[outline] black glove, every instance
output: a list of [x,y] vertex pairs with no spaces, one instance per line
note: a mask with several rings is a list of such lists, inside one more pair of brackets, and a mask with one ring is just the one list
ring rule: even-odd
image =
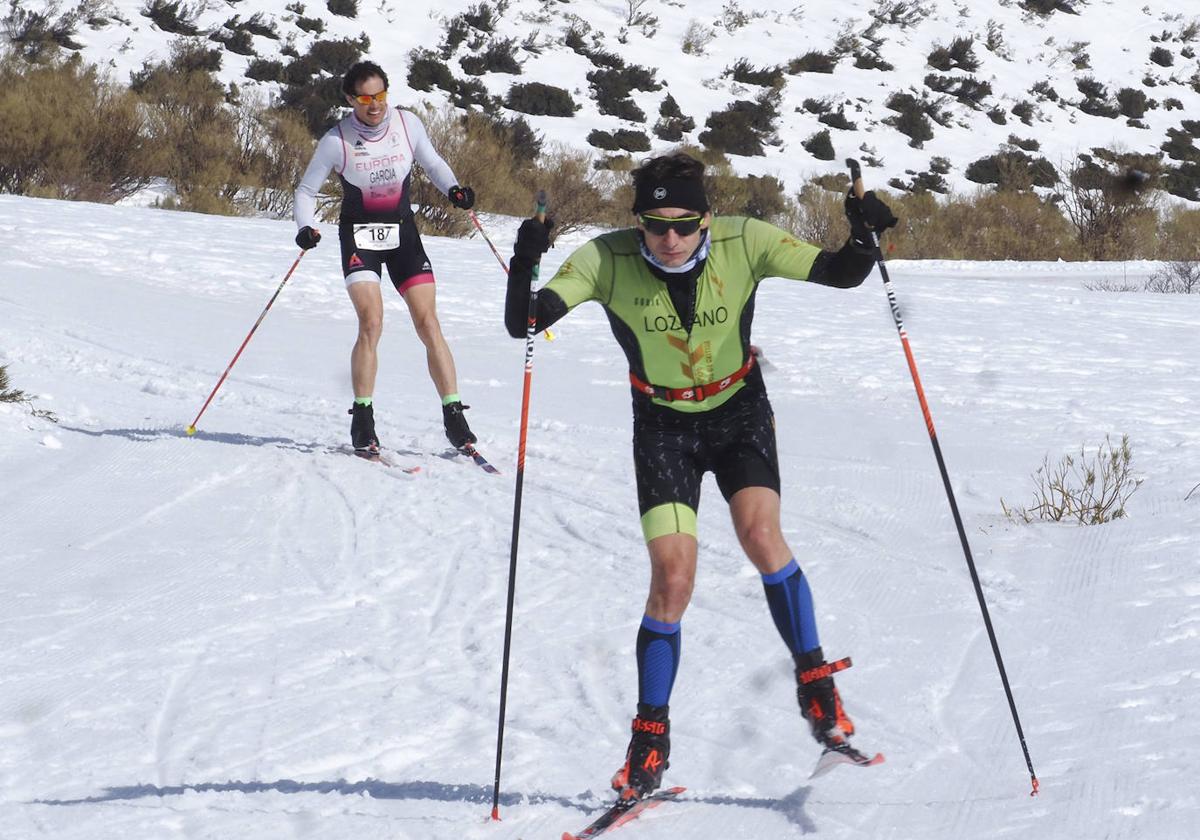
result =
[[449,189],[448,193],[448,197],[452,205],[460,209],[468,210],[473,207],[475,200],[475,195],[473,189],[469,187],[462,187],[456,184]]
[[321,238],[320,232],[311,226],[305,226],[300,229],[295,238],[296,244],[306,251],[317,246]]
[[553,220],[547,217],[543,223],[535,218],[526,219],[519,228],[514,248],[514,257],[526,262],[530,265],[538,261],[541,256],[550,248],[550,232],[554,224]]
[[873,243],[869,232],[874,231],[877,237],[882,235],[883,231],[896,225],[898,221],[888,206],[871,191],[866,192],[860,200],[852,190],[845,200],[845,212],[850,224],[850,235],[856,246],[863,248],[871,248]]

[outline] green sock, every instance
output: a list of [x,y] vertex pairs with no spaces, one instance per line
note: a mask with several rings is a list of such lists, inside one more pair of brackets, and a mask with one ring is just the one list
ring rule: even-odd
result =
[[366,406],[372,406],[372,399],[371,395],[366,397],[355,397],[354,402],[356,404]]
[[460,394],[456,393],[452,393],[442,397],[442,405],[445,406],[455,402],[461,402]]

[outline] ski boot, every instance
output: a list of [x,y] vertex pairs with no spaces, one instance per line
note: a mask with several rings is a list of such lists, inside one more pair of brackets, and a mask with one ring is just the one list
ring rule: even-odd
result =
[[852,721],[846,716],[832,675],[851,666],[849,657],[832,663],[826,663],[820,647],[795,657],[796,662],[797,696],[802,716],[808,723],[813,737],[826,749],[834,749],[848,745],[848,739],[855,731]]
[[375,430],[373,416],[373,406],[354,403],[348,413],[352,415],[351,432],[352,444],[356,453],[362,454],[366,453],[377,454],[380,446]]
[[464,415],[464,411],[470,407],[464,405],[459,401],[454,401],[443,406],[443,415],[445,431],[448,440],[455,449],[461,449],[465,446],[477,442],[477,436],[471,432]]
[[660,787],[663,773],[669,766],[668,757],[670,751],[668,705],[655,707],[638,703],[638,715],[632,721],[632,735],[624,764],[612,777],[612,786],[622,800],[639,799],[652,793]]

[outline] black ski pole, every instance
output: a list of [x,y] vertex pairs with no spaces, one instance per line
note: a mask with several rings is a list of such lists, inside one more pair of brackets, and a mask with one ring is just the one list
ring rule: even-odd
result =
[[[1032,788],[1030,796],[1037,796],[1039,783],[1034,770],[1000,650],[960,513],[937,437],[931,414],[920,380],[915,361],[901,317],[897,299],[886,268],[877,232],[870,230],[875,257],[883,282],[896,328],[898,332],[926,425],[978,601],[1020,743],[1031,778]],[[855,195],[861,199],[864,193],[860,164],[854,159],[847,159]]]
[[[519,533],[528,422],[535,341],[537,284],[540,263],[534,263],[531,277],[527,321],[523,390],[515,484],[514,505],[509,567],[505,632],[503,650],[492,816],[492,820],[499,820],[499,803],[503,742],[515,596]],[[544,190],[537,193],[535,216],[540,223],[545,221],[547,198]]]

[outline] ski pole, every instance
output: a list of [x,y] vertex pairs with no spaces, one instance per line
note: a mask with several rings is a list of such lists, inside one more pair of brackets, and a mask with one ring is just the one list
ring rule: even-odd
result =
[[263,320],[270,308],[288,280],[297,267],[305,252],[302,250],[267,303],[262,312],[237,350],[225,371],[220,378],[192,423],[185,429],[188,435],[194,435],[196,431],[196,425],[202,415],[209,405],[256,330]]
[[[509,272],[509,268],[499,252],[486,233],[474,211],[472,209],[469,214],[475,226],[499,262],[506,274]],[[555,337],[554,333],[548,329],[543,332],[544,339],[548,341],[553,341]]]
[[[535,343],[537,282],[540,262],[535,262],[532,270],[527,318],[523,389],[515,486],[513,518],[502,665],[492,816],[493,820],[500,820],[498,808],[499,803],[502,757],[514,607],[520,520],[533,361]],[[540,223],[545,221],[547,197],[543,189],[537,193],[535,216]]]
[[508,273],[509,269],[503,258],[486,233],[474,211],[470,209],[469,214],[472,221],[506,273]]
[[[934,426],[930,409],[921,384],[915,361],[901,317],[899,305],[886,268],[877,232],[870,230],[875,259],[881,275],[896,328],[898,332],[923,415],[965,557],[1020,743],[1031,778],[1031,796],[1038,795],[1039,783],[1035,773],[985,598]],[[860,165],[856,159],[847,159],[855,195],[861,199],[864,194]]]

